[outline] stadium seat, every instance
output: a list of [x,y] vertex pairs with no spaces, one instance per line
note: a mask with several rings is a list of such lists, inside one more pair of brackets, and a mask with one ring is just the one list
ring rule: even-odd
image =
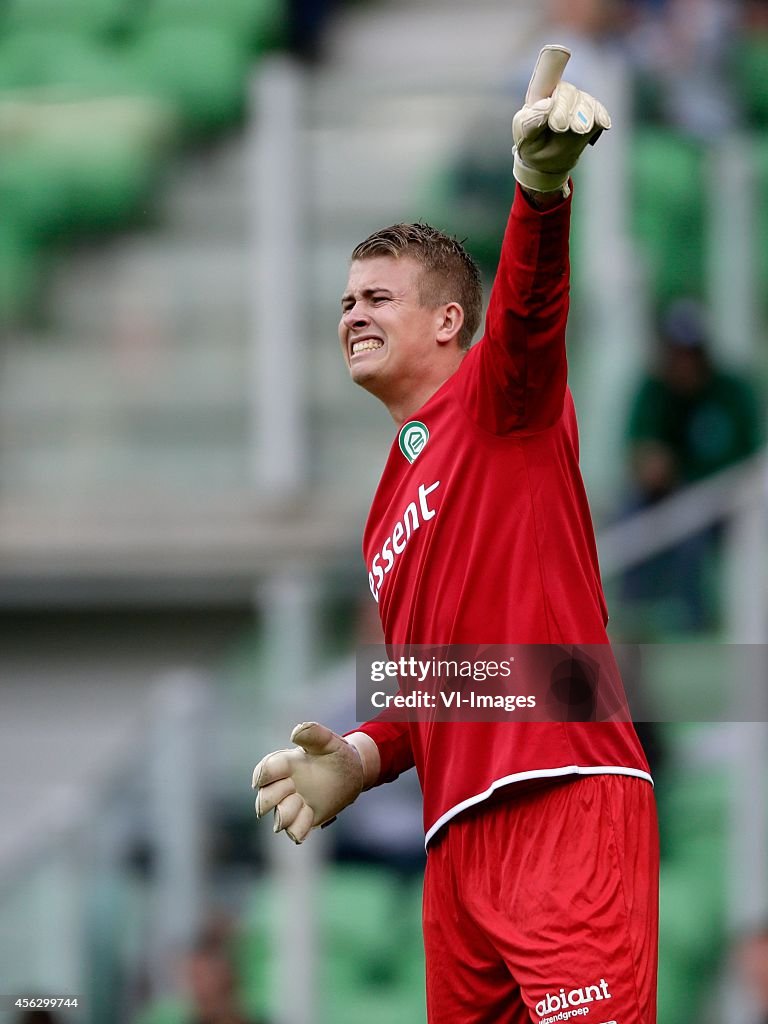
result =
[[192,135],[202,135],[230,125],[242,115],[245,101],[248,61],[246,49],[234,33],[204,26],[152,28],[139,37],[132,48],[131,57],[137,79],[149,94],[153,94],[174,105],[187,132]]
[[102,144],[92,146],[88,151],[86,160],[73,161],[69,168],[69,176],[72,224],[87,231],[111,230],[131,222],[142,206],[151,189],[155,176],[155,169],[144,153],[129,140],[122,140],[113,137],[104,139]]
[[731,71],[737,95],[751,125],[756,128],[763,129],[768,125],[768,90],[765,85],[768,80],[768,34],[756,33],[743,38],[735,49],[731,63]]
[[343,866],[334,868],[328,875],[321,903],[321,927],[325,959],[323,977],[334,1002],[329,1019],[338,1024],[352,1024],[356,1007],[358,1013],[365,1006],[364,1020],[387,1022],[400,1018],[423,1019],[423,956],[420,921],[420,893],[385,868]]
[[151,0],[146,9],[143,23],[145,28],[172,27],[201,27],[216,28],[233,33],[252,52],[258,52],[278,45],[284,40],[286,12],[284,0],[222,0],[212,3],[207,0]]
[[3,13],[0,17],[0,32],[9,33],[21,30],[35,30],[49,32],[70,32],[97,39],[108,39],[121,35],[129,26],[136,6],[125,0],[27,0],[6,0]]
[[47,160],[48,152],[29,145],[7,153],[0,162],[0,209],[5,217],[11,214],[25,237],[37,245],[61,234],[67,222],[69,202],[66,184],[58,169]]
[[[686,857],[683,862],[663,864],[661,877],[659,983],[659,1014],[665,1024],[687,1024],[697,1017],[697,1005],[708,990],[711,972],[715,970],[722,956],[724,929],[722,898],[724,875],[722,869],[713,874],[711,863],[702,870],[702,864]],[[707,854],[700,848],[705,860],[716,858],[717,853]]]
[[[243,113],[249,64],[248,43],[256,50],[272,44],[279,34],[283,0],[223,0],[216,4],[184,0],[147,0],[146,28],[135,39],[123,40],[127,14],[140,8],[129,0],[9,0],[0,17],[0,213],[5,223],[2,242],[1,317],[15,316],[28,305],[28,293],[38,279],[38,246],[58,242],[73,233],[112,229],[128,223],[147,206],[147,198],[172,141],[182,133],[197,138],[233,124]],[[7,224],[11,209],[15,215],[13,228]]]
[[635,135],[632,158],[633,230],[643,252],[650,285],[656,301],[662,303],[682,294],[701,295],[704,283],[705,241],[705,212],[704,154],[700,144],[664,129],[642,128]]
[[132,1024],[190,1024],[191,1018],[190,1006],[181,999],[169,997],[164,999],[159,999],[145,1008],[132,1020]]
[[77,102],[16,104],[17,113],[10,107],[0,107],[0,209],[12,210],[23,231],[35,242],[58,241],[72,231],[109,229],[128,221],[142,203],[153,182],[172,135],[170,113],[158,103],[140,99],[103,98]]
[[[707,995],[711,976],[723,958],[725,942],[726,855],[728,812],[728,776],[726,770],[712,769],[694,774],[678,773],[664,786],[659,806],[660,828],[665,855],[661,871],[659,989],[660,1020],[668,1024],[687,1024],[697,1017],[697,1005]],[[678,737],[699,733],[702,727],[695,725],[677,725],[675,730]]]
[[22,317],[32,309],[35,294],[39,285],[41,261],[37,247],[20,226],[11,219],[10,212],[0,197],[0,328],[7,327],[18,322]]
[[0,39],[0,92],[30,89],[47,89],[49,99],[55,95],[124,95],[135,91],[135,83],[131,76],[131,70],[122,58],[120,51],[92,41],[73,32],[47,30],[20,30]]

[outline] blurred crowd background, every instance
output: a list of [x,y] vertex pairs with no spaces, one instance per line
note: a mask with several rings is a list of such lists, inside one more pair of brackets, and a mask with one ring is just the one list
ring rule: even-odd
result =
[[[757,0],[170,0],[2,0],[0,10],[0,910],[0,1020],[96,1024],[370,1024],[424,1020],[420,909],[423,850],[418,785],[411,776],[369,795],[298,850],[253,816],[250,772],[263,753],[285,743],[294,722],[316,718],[342,730],[354,726],[354,646],[380,639],[359,548],[366,510],[393,435],[385,409],[350,385],[335,340],[340,297],[352,246],[382,224],[422,218],[465,239],[490,284],[513,189],[510,127],[540,44],[553,40],[573,47],[568,79],[604,98],[615,124],[576,171],[569,361],[581,426],[583,467],[593,508],[615,640],[644,645],[643,680],[661,701],[640,725],[655,775],[663,838],[659,1024],[764,1024],[768,1019],[768,792],[765,400],[768,360],[768,2]],[[79,1009],[19,1013],[9,995],[79,995]],[[700,714],[702,693],[719,710]]]

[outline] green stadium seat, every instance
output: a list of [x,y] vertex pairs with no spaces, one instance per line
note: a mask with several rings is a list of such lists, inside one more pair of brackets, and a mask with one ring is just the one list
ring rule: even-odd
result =
[[393,1022],[421,1022],[426,1020],[425,1000],[416,1001],[406,993],[402,992],[396,987],[389,991],[368,992],[356,995],[348,993],[334,1001],[332,1006],[326,1006],[325,1011],[318,1019],[317,1024],[375,1024],[393,1024]]
[[278,43],[284,36],[285,0],[65,0],[6,0],[0,6],[0,320],[5,324],[30,308],[39,277],[41,248],[78,233],[111,230],[131,222],[148,207],[148,198],[171,144],[182,134],[196,138],[228,127],[243,115],[251,55]]
[[35,30],[49,32],[70,32],[94,38],[108,39],[120,35],[130,24],[134,7],[128,0],[6,0],[3,13],[0,17],[0,32],[14,32],[20,30]]
[[11,219],[11,212],[0,197],[0,328],[7,327],[20,321],[24,315],[31,311],[39,283],[41,268],[41,260],[38,249],[20,226]]
[[133,1018],[131,1024],[191,1024],[192,1016],[190,1006],[181,999],[169,997],[157,1000],[141,1011]]
[[633,231],[643,250],[653,297],[662,303],[682,294],[701,295],[704,287],[705,259],[705,210],[706,194],[704,178],[705,159],[702,145],[664,129],[642,128],[635,135],[632,158]]
[[660,909],[659,1002],[660,1019],[667,1024],[686,1024],[698,1018],[698,1002],[703,999],[710,985],[711,976],[720,961],[723,950],[724,921],[722,904],[725,875],[720,871],[715,877],[708,871],[698,870],[695,860],[662,865]]
[[[660,828],[665,856],[662,862],[660,911],[659,1012],[664,1024],[686,1024],[697,1018],[699,1005],[709,990],[711,977],[722,960],[725,942],[726,857],[727,853],[729,778],[726,770],[712,770],[704,773],[678,775],[663,788],[659,805]],[[681,738],[701,731],[701,725],[676,725],[674,734]]]
[[112,230],[131,222],[145,204],[153,183],[155,169],[144,153],[129,141],[113,138],[106,138],[100,146],[94,146],[88,151],[87,159],[73,160],[68,169],[71,205],[70,210],[73,225],[82,231]]
[[186,130],[193,135],[209,133],[232,124],[242,115],[245,103],[248,63],[246,50],[233,33],[207,27],[169,27],[148,30],[135,42],[131,57],[135,73],[145,90],[174,105]]
[[0,161],[0,209],[6,215],[10,213],[26,237],[36,244],[44,242],[64,230],[68,214],[68,198],[66,184],[59,170],[48,161],[46,153],[30,146],[26,146],[5,153]]
[[323,978],[331,1005],[327,1023],[350,1024],[357,1018],[372,1022],[424,1018],[423,949],[421,938],[421,887],[404,883],[386,869],[346,866],[336,868],[328,874],[321,901],[321,935],[325,954]]
[[321,939],[325,953],[323,979],[329,992],[346,994],[341,1003],[352,994],[384,989],[391,985],[396,975],[396,945],[393,930],[398,905],[396,880],[389,874],[381,869],[345,867],[331,870],[325,878],[320,901]]
[[285,36],[286,0],[217,0],[213,3],[208,0],[149,0],[143,23],[145,28],[172,27],[211,27],[234,33],[236,37],[249,51],[258,52],[280,45]]
[[63,96],[67,94],[84,95],[124,95],[136,91],[130,68],[123,59],[119,51],[91,41],[72,32],[36,31],[17,31],[0,40],[0,92],[44,88]]
[[[0,107],[0,208],[13,211],[24,232],[37,243],[58,240],[74,231],[111,229],[130,220],[145,201],[171,139],[171,114],[159,104],[141,99],[99,98],[75,103],[17,103],[16,107]],[[16,109],[16,124],[10,115]]]
[[735,49],[731,63],[731,74],[739,100],[751,124],[757,128],[765,128],[768,124],[768,54],[768,34],[756,33],[745,37]]

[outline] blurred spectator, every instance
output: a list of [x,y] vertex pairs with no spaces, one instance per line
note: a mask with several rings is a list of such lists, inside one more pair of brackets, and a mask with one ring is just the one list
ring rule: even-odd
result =
[[765,85],[768,80],[768,0],[744,0],[741,35],[732,56],[731,66],[736,92],[749,124],[755,129],[764,129],[768,124],[768,90]]
[[632,60],[640,75],[640,101],[638,113],[642,119],[657,113],[670,124],[697,138],[712,139],[733,130],[740,118],[728,74],[728,59],[739,30],[741,5],[733,0],[668,0],[664,3],[633,4],[635,25],[630,37]]
[[747,31],[764,33],[768,33],[768,0],[744,0],[744,20]]
[[257,1024],[247,1019],[239,1004],[236,976],[228,941],[223,937],[214,933],[204,934],[182,960],[183,978],[192,1003],[191,1021],[195,1024]]
[[736,950],[737,967],[742,978],[748,997],[752,1000],[755,1012],[750,1024],[768,1024],[768,924],[745,935],[738,944]]
[[[761,433],[756,396],[749,379],[719,366],[711,355],[704,311],[693,299],[677,299],[659,321],[657,366],[640,382],[631,405],[628,428],[629,458],[635,496],[632,509],[645,508],[682,488],[755,454],[760,444]],[[717,538],[717,531],[708,531],[688,541],[626,576],[626,596],[636,599],[651,599],[675,594],[682,599],[687,615],[683,626],[698,630],[710,624],[703,579],[705,563]]]
[[290,49],[299,57],[311,63],[321,59],[323,32],[325,24],[335,5],[333,0],[289,0],[287,21],[288,27],[288,41]]
[[548,18],[551,27],[569,32],[583,40],[598,42],[603,39],[613,37],[623,23],[624,5],[623,0],[549,0],[548,9]]
[[579,87],[597,95],[608,84],[605,79],[605,63],[610,64],[613,57],[625,55],[625,44],[626,10],[624,0],[548,0],[546,38],[542,37],[540,44],[554,40],[569,47],[572,52],[565,77]]
[[214,915],[203,928],[197,940],[182,955],[179,962],[179,978],[184,1000],[151,1006],[139,1015],[140,1024],[264,1024],[264,1022],[247,1015],[241,1005],[239,987],[233,951],[233,931],[228,919]]
[[701,479],[753,454],[759,446],[761,433],[755,392],[748,378],[717,365],[711,354],[704,310],[693,299],[678,299],[667,309],[660,321],[658,333],[659,347],[657,368],[639,384],[632,406],[629,427],[633,474],[643,502],[648,504],[684,485]]

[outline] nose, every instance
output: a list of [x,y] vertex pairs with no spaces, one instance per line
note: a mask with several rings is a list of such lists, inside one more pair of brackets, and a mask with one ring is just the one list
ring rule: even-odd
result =
[[352,307],[343,312],[342,321],[348,329],[360,329],[366,326],[370,323],[370,318],[368,317],[356,307]]

